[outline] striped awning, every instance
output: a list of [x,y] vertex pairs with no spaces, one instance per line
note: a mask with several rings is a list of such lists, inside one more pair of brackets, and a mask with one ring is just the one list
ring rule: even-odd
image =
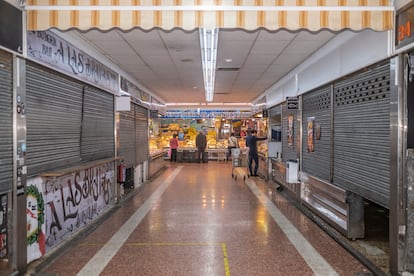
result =
[[187,30],[193,30],[200,27],[208,29],[219,28],[240,28],[248,30],[254,30],[262,27],[271,30],[277,30],[283,28],[291,30],[306,29],[312,31],[317,31],[321,29],[328,29],[336,31],[347,29],[355,30],[370,29],[381,31],[393,29],[394,6],[391,1],[385,0],[28,0],[26,5],[28,30],[45,30],[53,27],[63,30],[74,28],[85,30],[96,28],[103,30],[118,28],[126,30],[136,27],[147,29],[157,27],[168,30],[178,27]]

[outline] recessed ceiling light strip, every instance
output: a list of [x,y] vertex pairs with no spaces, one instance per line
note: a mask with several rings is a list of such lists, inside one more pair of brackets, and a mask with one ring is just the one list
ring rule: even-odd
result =
[[201,28],[199,32],[200,34],[200,43],[202,62],[203,73],[205,92],[205,97],[207,102],[211,102],[213,99],[214,89],[215,75],[215,71],[217,55],[218,32],[217,28],[210,30],[204,29],[206,28]]

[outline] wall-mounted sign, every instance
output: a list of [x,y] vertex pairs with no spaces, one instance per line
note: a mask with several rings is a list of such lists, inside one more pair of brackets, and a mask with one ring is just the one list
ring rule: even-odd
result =
[[395,43],[397,49],[404,46],[414,42],[414,37],[412,28],[414,27],[413,25],[414,21],[414,5],[413,5],[409,7],[401,10],[397,12],[396,18]]
[[315,134],[314,136],[314,131],[315,123],[314,125],[315,117],[308,117],[307,120],[307,152],[313,152],[315,151],[314,146],[314,140]]
[[287,107],[288,110],[295,110],[299,109],[299,97],[295,96],[296,97],[286,97]]
[[4,1],[0,1],[0,25],[2,27],[0,31],[0,45],[5,47],[13,51],[17,52],[22,53],[23,49],[23,30],[22,11],[19,9]]
[[92,57],[83,52],[64,40],[60,38],[54,33],[47,31],[29,31],[27,34],[27,53],[29,57],[60,71],[111,92],[118,93],[119,89],[119,85],[118,74]]
[[138,87],[131,82],[125,78],[121,76],[121,89],[124,91],[129,93],[132,97],[141,100],[139,101],[150,102],[150,95],[147,93],[138,88]]
[[158,118],[159,116],[158,110],[150,110],[150,118]]
[[293,149],[294,145],[294,117],[293,115],[289,115],[288,118],[287,135],[288,147],[291,149]]

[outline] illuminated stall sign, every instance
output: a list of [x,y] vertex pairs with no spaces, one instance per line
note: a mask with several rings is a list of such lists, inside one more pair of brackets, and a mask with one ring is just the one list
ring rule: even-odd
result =
[[162,117],[164,118],[218,118],[216,117],[232,119],[233,118],[248,118],[252,116],[252,112],[250,111],[241,111],[219,110],[199,110],[201,111],[195,110],[170,110],[166,112],[166,115]]
[[410,44],[414,42],[414,37],[412,29],[413,28],[414,16],[414,5],[411,6],[405,9],[398,11],[396,17],[396,29],[395,44],[397,49]]
[[66,41],[60,38],[55,34],[49,31],[29,31],[27,34],[27,53],[29,57],[62,72],[108,91],[118,94],[119,86],[118,74],[92,57],[72,45]]

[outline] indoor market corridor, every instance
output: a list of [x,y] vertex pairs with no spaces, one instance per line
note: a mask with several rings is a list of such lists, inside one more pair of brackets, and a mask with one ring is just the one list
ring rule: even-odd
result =
[[245,182],[241,176],[235,180],[232,176],[232,162],[210,162],[206,164],[168,163],[168,167],[156,177],[136,188],[122,201],[87,230],[73,239],[56,253],[42,263],[32,263],[28,273],[40,275],[190,275],[198,276],[237,275],[371,275],[363,265],[298,210],[278,192],[269,189],[263,179],[256,177],[248,178]]

